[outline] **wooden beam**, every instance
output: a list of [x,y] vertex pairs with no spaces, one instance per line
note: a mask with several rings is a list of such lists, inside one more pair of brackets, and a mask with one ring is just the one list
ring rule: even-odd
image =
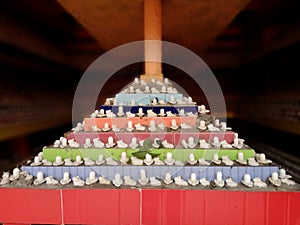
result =
[[[162,37],[162,5],[161,0],[144,0],[144,38],[146,41],[149,40],[161,41]],[[145,74],[140,77],[145,80],[149,80],[152,78],[158,79],[162,79],[162,69],[161,65],[162,53],[162,46],[160,42],[145,42]],[[147,61],[151,59],[153,61]]]

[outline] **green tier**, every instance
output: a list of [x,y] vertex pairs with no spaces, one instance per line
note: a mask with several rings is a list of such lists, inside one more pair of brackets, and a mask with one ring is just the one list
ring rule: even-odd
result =
[[[120,149],[116,148],[108,149],[101,149],[91,148],[87,149],[83,148],[65,148],[63,149],[59,148],[47,147],[43,149],[43,157],[51,162],[55,161],[56,156],[60,155],[63,159],[68,158],[75,160],[76,156],[79,155],[83,158],[88,157],[93,160],[97,160],[100,153],[106,158],[111,157],[117,160],[120,158],[122,152],[126,152],[128,157],[130,157],[132,153],[140,151],[136,149]],[[239,150],[235,149],[165,149],[161,148],[159,149],[154,149],[149,152],[154,153],[160,153],[160,159],[164,159],[167,152],[172,152],[175,159],[183,162],[187,160],[189,156],[189,154],[193,153],[196,159],[203,158],[207,160],[211,160],[214,154],[218,153],[220,159],[223,156],[228,156],[232,160],[236,160],[239,152],[244,152],[244,158],[247,159],[255,156],[255,151],[249,148],[247,149],[243,149]]]

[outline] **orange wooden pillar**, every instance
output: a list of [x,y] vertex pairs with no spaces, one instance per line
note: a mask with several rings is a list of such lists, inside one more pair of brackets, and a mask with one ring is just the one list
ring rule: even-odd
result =
[[158,42],[145,42],[144,52],[145,56],[145,74],[141,76],[141,79],[148,81],[154,78],[161,81],[163,77],[162,72],[161,60],[162,58],[162,48],[161,44],[162,34],[162,5],[161,0],[144,0],[144,40],[154,40]]

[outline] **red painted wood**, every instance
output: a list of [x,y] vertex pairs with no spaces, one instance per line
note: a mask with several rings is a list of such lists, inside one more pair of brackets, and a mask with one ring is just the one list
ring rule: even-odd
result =
[[148,190],[144,189],[146,190],[142,190],[142,196],[141,194],[142,202],[142,221],[144,225],[148,225],[146,224],[152,225],[159,224],[163,224],[163,215],[164,211],[163,204],[162,190]]
[[197,224],[228,224],[232,225],[237,224],[265,224],[269,225],[278,224],[296,225],[300,223],[299,204],[300,206],[300,192],[252,192],[242,191],[182,190],[154,189],[131,190],[129,189],[87,189],[77,188],[57,190],[45,189],[15,188],[0,188],[0,221],[4,224],[152,224],[150,225],[186,224],[190,225]]
[[[299,192],[293,192],[289,193],[286,193],[285,196],[286,195],[288,199],[287,208],[287,215],[288,213],[287,219],[287,223],[285,224],[294,225],[300,225],[300,215],[299,211],[300,207],[300,196]],[[284,195],[284,194],[283,192],[282,195]]]
[[181,203],[182,203],[181,211],[182,215],[181,222],[182,220],[182,224],[187,224],[191,225],[196,224],[204,224],[205,220],[204,211],[205,213],[205,192],[203,191],[185,190],[187,191],[182,191],[183,198]]
[[205,192],[205,210],[204,214],[205,220],[204,224],[211,225],[220,224],[224,223],[225,219],[224,209],[226,204],[225,203],[225,195],[226,193],[222,191],[209,191]]
[[139,196],[139,190],[123,190],[121,191],[117,189],[79,189],[77,190],[72,189],[63,191],[64,213],[64,220],[65,224],[135,224],[139,224],[140,217],[139,214],[139,203],[140,205]]
[[21,188],[0,188],[0,197],[1,201],[0,208],[0,221],[4,223],[12,223],[23,224],[40,223],[42,222],[48,224],[62,224],[61,204],[60,199],[60,190],[29,189]]
[[244,195],[244,224],[247,225],[253,225],[251,224],[259,225],[263,225],[267,224],[267,213],[266,209],[267,203],[266,205],[267,197],[267,192],[245,192]]
[[234,192],[225,193],[224,204],[224,217],[225,215],[224,222],[225,224],[236,225],[238,225],[243,224],[244,220],[243,213],[244,215],[244,204],[243,206],[244,198],[244,193],[242,192],[238,192],[232,191]]

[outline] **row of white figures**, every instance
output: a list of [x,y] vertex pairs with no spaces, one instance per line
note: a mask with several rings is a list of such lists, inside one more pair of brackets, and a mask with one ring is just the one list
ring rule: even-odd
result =
[[[149,128],[147,128],[150,132],[154,132],[158,129],[163,130],[167,127],[164,123],[156,124],[155,120],[151,120],[150,119],[149,126],[146,126],[139,123],[135,124],[130,120],[129,120],[126,127],[124,128],[129,132],[131,132],[135,130],[138,131],[145,131],[147,127]],[[222,122],[219,128],[214,126],[215,125],[210,124],[206,126],[205,120],[201,120],[200,123],[199,130],[203,131],[207,130],[212,131],[224,131],[231,130],[231,128],[227,127],[226,123]],[[100,128],[95,125],[91,126],[91,131],[95,132],[99,132],[101,131],[106,132],[110,131],[119,132],[121,129],[115,125],[110,126],[110,124],[105,122],[102,128]],[[180,128],[183,130],[191,129],[193,126],[189,125],[185,123],[178,124],[176,119],[172,119],[169,128],[172,130],[178,130],[176,129]],[[243,145],[241,144],[245,141],[241,139],[237,139],[235,145],[238,146]],[[61,146],[61,144],[58,139],[55,143],[57,146]]]
[[[215,148],[220,149],[218,148],[230,149],[234,147],[236,148],[238,147],[239,149],[243,147],[243,143],[242,143],[238,146],[234,144],[236,143],[230,144],[225,141],[227,140],[219,141],[219,139],[216,135],[213,139],[213,142],[210,144],[204,139],[199,140],[199,148],[203,149]],[[181,144],[184,148],[189,149],[191,149],[198,148],[198,143],[196,142],[194,137],[190,136],[189,138],[188,136],[187,142],[185,138],[181,140]]]
[[232,130],[232,128],[228,127],[227,128],[227,123],[225,122],[220,122],[219,119],[216,119],[213,125],[212,123],[211,123],[207,125],[205,121],[204,120],[200,120],[199,124],[198,129],[202,131],[208,130],[209,131],[225,131]]
[[[153,78],[152,77],[151,82],[149,82],[150,85],[154,85],[155,84],[160,86],[165,85],[171,85],[171,83],[168,78],[164,78],[163,82],[159,81],[161,80],[155,80],[157,79]],[[145,86],[146,84],[147,86],[147,82],[145,80],[141,79],[140,79],[137,77],[136,77],[133,82],[132,84]]]
[[[183,139],[181,140],[181,144],[184,148],[189,149],[193,149],[198,148],[203,149],[207,149],[211,148],[216,149],[222,148],[226,149],[230,149],[234,148],[241,149],[244,145],[242,141],[242,143],[238,142],[238,139],[234,139],[233,144],[228,144],[226,140],[220,141],[218,137],[214,137],[212,143],[210,144],[204,139],[199,140],[199,146],[194,137],[190,136],[187,140]],[[110,148],[115,147],[123,149],[126,148],[136,149],[140,146],[143,146],[144,140],[138,141],[136,137],[132,138],[130,143],[126,143],[122,140],[118,140],[115,142],[112,136],[109,136],[106,144],[102,142],[99,138],[94,138],[91,140],[90,138],[86,138],[84,143],[82,147],[87,148]],[[174,144],[170,143],[166,140],[161,141],[159,138],[154,138],[152,145],[156,149],[161,147],[170,149],[174,148]],[[68,141],[70,147],[79,148],[80,146],[73,138]],[[54,145],[54,147],[60,147],[55,145]],[[63,147],[67,147],[67,145]]]
[[125,89],[124,89],[123,93],[136,94],[151,94],[149,93],[156,94],[162,93],[165,94],[176,94],[178,93],[177,89],[170,86],[162,85],[158,90],[157,88],[159,87],[155,86],[149,87],[148,85],[137,87],[136,87],[132,85]]
[[71,129],[74,133],[78,133],[79,132],[84,131],[84,122],[80,123],[79,121],[75,127]]
[[[121,106],[125,105],[130,106],[141,106],[150,105],[155,106],[159,105],[161,106],[176,105],[180,106],[183,105],[188,106],[192,105],[196,105],[196,102],[193,101],[192,97],[184,97],[175,99],[175,95],[171,95],[167,101],[166,101],[162,99],[154,98],[150,100],[150,104],[146,104],[141,102],[139,103],[138,103],[133,99],[132,99],[128,102],[116,102],[118,101],[114,98],[107,98],[104,104],[105,105]],[[97,114],[91,114],[91,117],[97,117]]]
[[[85,181],[78,176],[74,176],[71,180],[69,172],[64,172],[62,179],[58,180],[52,177],[53,176],[44,177],[44,173],[40,171],[37,174],[36,179],[33,180],[33,176],[25,171],[20,171],[20,168],[15,168],[12,175],[9,174],[9,172],[4,172],[1,179],[0,185],[6,185],[11,182],[23,179],[31,182],[35,185],[39,185],[45,183],[48,185],[55,185],[59,184],[64,185],[70,184],[72,180],[74,186],[92,185],[96,183],[108,185],[112,183],[113,185],[118,187],[122,185],[132,186],[141,185],[161,186],[163,183],[168,185],[174,183],[179,186],[189,186],[187,185],[195,186],[200,185],[204,186],[208,186],[212,184],[213,187],[224,187],[233,188],[238,186],[237,182],[233,181],[231,177],[227,177],[224,181],[223,175],[220,171],[216,173],[216,178],[212,182],[208,181],[205,177],[198,179],[196,173],[191,173],[189,178],[185,181],[181,176],[173,177],[168,171],[165,175],[161,180],[154,177],[148,178],[144,169],[140,169],[140,175],[137,181],[132,178],[128,175],[122,178],[120,174],[116,173],[111,181],[103,176],[97,177],[95,172],[91,171]],[[273,172],[271,176],[267,178],[267,182],[276,187],[283,185],[281,184],[292,185],[297,184],[292,180],[290,175],[287,175],[285,169],[280,169],[278,174],[277,172]],[[262,188],[267,187],[267,183],[259,177],[251,178],[250,174],[244,174],[241,184],[249,188],[255,187]]]
[[[165,111],[165,109],[161,108],[159,112],[160,113],[154,113],[152,109],[148,109],[145,113],[142,107],[138,108],[138,112],[137,113],[133,113],[129,111],[124,112],[124,110],[123,106],[119,106],[118,108],[118,112],[116,114],[109,110],[100,109],[100,111],[98,110],[94,110],[96,111],[89,116],[92,118],[105,118],[103,117],[111,118],[115,118],[116,116],[121,117],[125,116],[129,118],[138,117],[144,117],[142,116],[149,117],[173,117],[180,116],[178,117],[189,116],[198,116],[192,112],[187,112],[186,113],[184,109],[179,109],[178,113],[173,113],[170,111]],[[77,133],[80,127],[81,129],[79,130],[83,130],[83,126],[80,123],[78,128],[74,128],[72,129],[76,130]]]
[[[122,152],[119,161],[114,160],[112,157],[107,157],[105,160],[102,154],[98,154],[98,158],[95,162],[88,157],[86,157],[82,160],[81,156],[78,154],[73,162],[69,157],[63,160],[61,156],[57,155],[53,163],[41,157],[42,153],[34,157],[34,161],[29,165],[34,166],[41,166],[39,165],[48,166],[63,166],[61,165],[70,166],[79,166],[83,164],[87,166],[100,165],[105,163],[108,165],[117,165],[121,164],[126,166],[129,161],[129,158],[126,152]],[[149,166],[153,164],[156,165],[184,165],[184,162],[179,161],[173,158],[173,154],[171,152],[167,152],[165,159],[161,160],[157,157],[152,158],[151,154],[147,153],[144,160],[131,156],[131,161],[132,165],[145,165]],[[226,155],[221,157],[221,160],[217,153],[215,153],[210,161],[205,160],[204,158],[196,159],[194,154],[192,152],[185,163],[192,165],[196,165],[198,162],[200,166],[208,166],[212,163],[218,165],[222,163],[227,166],[232,166],[234,162]],[[248,161],[244,159],[244,155],[243,152],[239,152],[236,162],[242,165],[258,166],[260,164],[269,164],[273,162],[265,157],[265,153],[257,154],[255,156],[255,158],[249,158]]]

